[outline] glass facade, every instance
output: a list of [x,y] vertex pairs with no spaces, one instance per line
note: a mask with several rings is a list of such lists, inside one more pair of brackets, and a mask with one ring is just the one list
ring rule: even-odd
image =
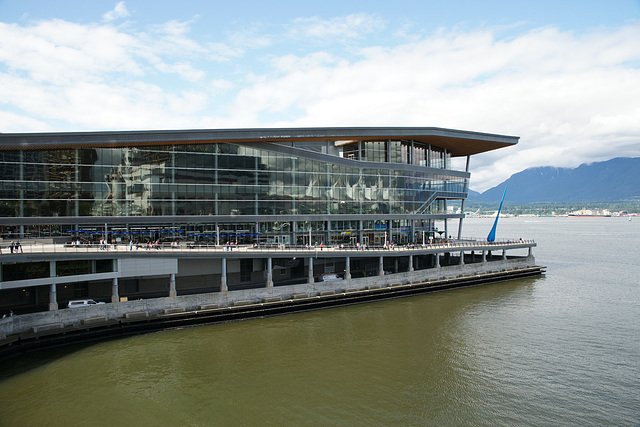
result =
[[450,164],[451,154],[441,148],[419,142],[407,140],[398,141],[394,140],[389,140],[385,141],[358,141],[347,143],[342,146],[343,156],[350,159],[377,162],[383,162],[409,164],[441,169],[450,169]]
[[[400,242],[414,241],[447,213],[447,200],[462,200],[467,197],[469,173],[451,170],[451,153],[443,148],[410,139],[347,140],[343,141],[296,138],[293,142],[253,143],[249,141],[233,143],[226,140],[182,141],[178,135],[170,143],[118,141],[118,145],[59,141],[50,148],[22,143],[0,150],[0,217],[25,219],[24,223],[0,224],[0,233],[4,238],[67,237],[93,243],[104,237],[118,241],[181,240],[212,242],[311,244],[318,242],[349,243],[380,243],[389,240]],[[90,136],[101,139],[101,132]]]
[[[416,212],[435,190],[443,197],[460,199],[466,197],[468,179],[449,175],[445,169],[444,152],[429,150],[432,165],[442,172],[353,167],[330,163],[333,156],[325,155],[327,162],[226,143],[209,144],[113,148],[87,148],[33,151],[0,152],[0,217],[125,216],[243,215],[354,214],[410,214]],[[392,142],[364,142],[362,152],[365,161],[382,163],[391,156],[395,160],[412,157],[419,165],[425,165],[425,149],[419,146],[410,157],[406,142],[396,148]]]

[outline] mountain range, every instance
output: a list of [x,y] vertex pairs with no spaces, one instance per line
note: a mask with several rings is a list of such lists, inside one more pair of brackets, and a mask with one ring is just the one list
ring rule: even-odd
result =
[[607,161],[583,164],[576,168],[538,167],[529,168],[513,175],[508,179],[500,184],[481,193],[469,191],[469,200],[474,200],[490,202],[495,201],[500,201],[505,186],[507,186],[505,201],[520,203],[547,202],[607,202],[627,200],[640,200],[640,157],[636,158],[615,158]]

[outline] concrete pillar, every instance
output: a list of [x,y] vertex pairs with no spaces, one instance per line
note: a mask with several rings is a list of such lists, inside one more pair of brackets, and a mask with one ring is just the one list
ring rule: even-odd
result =
[[112,279],[112,288],[111,303],[115,303],[119,302],[119,298],[118,279],[117,277]]
[[[446,217],[444,220],[444,223],[445,239],[448,239],[449,237],[448,225],[448,221]],[[446,213],[447,211],[447,201],[445,198],[443,201],[444,212]]]
[[435,255],[435,266],[436,268],[440,268],[439,254],[437,252]]
[[173,298],[177,296],[176,285],[175,278],[175,274],[171,273],[173,274],[170,274],[169,288],[169,297],[171,297]]
[[222,292],[226,292],[228,291],[227,270],[227,259],[222,257],[221,262],[221,276],[220,291]]
[[460,265],[464,265],[464,251],[461,251],[460,254],[460,259],[459,263]]
[[312,284],[313,282],[314,284],[314,274],[313,263],[313,259],[311,256],[308,260],[308,283]]
[[414,255],[409,255],[409,272],[413,272],[414,271],[413,256]]
[[384,276],[384,267],[383,256],[380,256],[379,259],[379,274],[380,276]]
[[482,250],[482,262],[485,263],[487,262],[486,254],[487,254],[485,250]]
[[351,280],[350,265],[350,257],[346,257],[345,262],[345,275],[344,279],[347,280]]
[[506,258],[506,249],[503,249],[502,258],[504,260],[506,260],[507,256]]
[[[58,310],[57,295],[57,289],[56,284],[51,284],[49,291],[49,310],[54,311]],[[49,263],[50,267],[50,277],[57,277],[57,272],[56,261],[52,261]]]
[[54,311],[58,310],[57,295],[57,289],[56,284],[52,284],[50,285],[49,294],[49,311]]
[[[297,239],[297,221],[292,221],[291,224],[291,231],[292,229],[291,238],[291,243],[292,245],[296,245],[298,244]],[[295,207],[295,198],[294,200],[294,209]],[[295,173],[291,176],[295,177]],[[295,178],[292,179],[294,179],[294,185],[295,183]]]
[[273,287],[273,280],[272,263],[272,259],[270,256],[267,260],[267,279],[266,286],[269,287]]
[[415,237],[416,229],[415,224],[415,220],[410,220],[410,243],[416,243],[417,241],[417,239]]
[[394,264],[394,273],[398,273],[399,271],[398,272],[399,266],[399,262],[398,257],[395,257]]
[[532,256],[532,247],[529,247],[528,250],[528,257],[531,258]]

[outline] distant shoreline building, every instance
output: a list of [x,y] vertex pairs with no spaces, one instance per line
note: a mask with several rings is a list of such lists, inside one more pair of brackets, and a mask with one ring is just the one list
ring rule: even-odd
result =
[[[254,129],[84,132],[0,134],[0,235],[3,239],[0,269],[0,310],[21,313],[54,312],[76,298],[90,298],[114,302],[92,310],[115,310],[121,315],[136,308],[132,300],[187,309],[214,301],[221,306],[263,298],[287,298],[286,294],[327,292],[324,280],[337,277],[347,287],[362,288],[424,279],[449,264],[468,274],[474,269],[463,264],[480,263],[487,272],[493,259],[507,262],[506,249],[527,249],[526,265],[532,264],[531,241],[487,247],[487,242],[468,242],[463,246],[442,246],[443,239],[460,240],[465,199],[469,188],[469,160],[472,155],[517,144],[519,137],[428,127]],[[452,158],[466,158],[466,170],[452,169]],[[448,220],[457,220],[458,230],[449,230]],[[461,204],[457,212],[446,208],[453,202]],[[435,228],[436,221],[444,221],[444,230]]]

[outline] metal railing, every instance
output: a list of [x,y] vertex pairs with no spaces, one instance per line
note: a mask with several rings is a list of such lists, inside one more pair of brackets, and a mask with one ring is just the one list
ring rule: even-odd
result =
[[53,253],[119,253],[130,252],[165,253],[220,252],[254,252],[258,253],[271,252],[299,252],[303,253],[324,251],[331,252],[388,251],[403,251],[407,252],[436,249],[450,250],[455,248],[460,250],[485,247],[504,246],[518,247],[535,245],[535,241],[528,239],[501,239],[490,243],[486,239],[464,238],[459,240],[455,239],[434,242],[430,244],[376,245],[363,245],[359,247],[352,245],[299,245],[279,244],[217,245],[212,243],[182,242],[178,245],[170,243],[150,244],[106,244],[84,243],[78,245],[69,243],[63,244],[32,242],[21,242],[20,246],[12,250],[7,243],[0,245],[0,256],[15,254]]

